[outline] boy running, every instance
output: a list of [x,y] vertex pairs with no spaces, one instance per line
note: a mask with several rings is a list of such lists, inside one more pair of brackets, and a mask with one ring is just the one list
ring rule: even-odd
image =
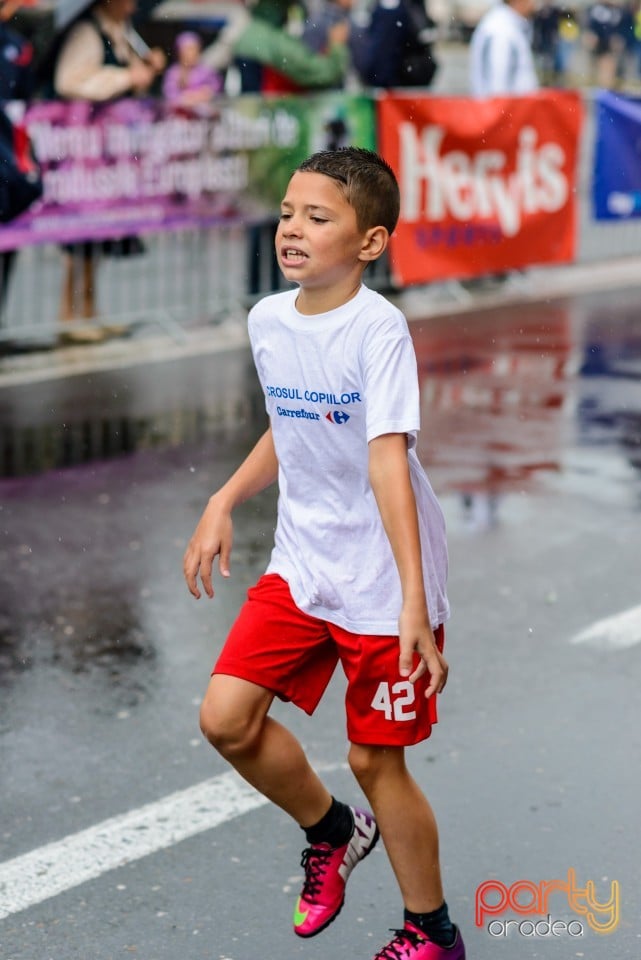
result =
[[[244,603],[216,664],[200,711],[203,734],[240,775],[302,826],[309,845],[303,854],[305,880],[294,910],[294,931],[301,937],[312,937],[329,925],[342,909],[348,875],[382,837],[404,901],[404,923],[374,960],[465,960],[461,934],[450,920],[441,885],[437,829],[432,810],[405,765],[404,748],[427,738],[436,719],[436,696],[445,686],[448,668],[443,656],[443,624],[450,614],[445,590],[447,556],[443,516],[415,450],[420,413],[416,359],[405,318],[394,306],[362,284],[363,270],[383,253],[399,216],[399,189],[391,168],[373,152],[351,147],[314,154],[293,173],[282,204],[275,246],[281,271],[297,288],[262,299],[249,314],[250,341],[271,424],[234,475],[211,497],[184,555],[184,574],[191,594],[213,597],[212,566],[217,555],[220,575],[229,577],[233,508],[273,483],[279,482],[278,518],[270,564]],[[313,714],[339,659],[347,678],[346,708],[350,765],[373,813],[338,802],[324,787],[292,733],[268,715],[275,695]]]

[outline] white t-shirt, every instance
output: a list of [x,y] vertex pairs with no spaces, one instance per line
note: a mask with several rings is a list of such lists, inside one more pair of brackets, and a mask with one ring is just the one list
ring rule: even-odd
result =
[[277,573],[288,582],[295,604],[305,612],[359,634],[397,635],[402,600],[399,575],[368,477],[368,442],[381,434],[406,432],[409,436],[409,465],[418,508],[428,609],[434,627],[450,616],[446,593],[447,555],[443,514],[414,450],[419,423],[419,393],[415,354],[404,315],[383,297],[363,286],[350,302],[325,314],[302,316],[294,306],[298,290],[272,295],[259,302],[249,314],[249,332],[257,371],[263,388],[279,464],[278,520],[268,573]]
[[531,46],[531,27],[529,21],[504,2],[499,2],[482,17],[473,34],[470,46],[470,82],[472,94],[478,97],[499,96],[509,94],[527,94],[536,91],[539,87]]

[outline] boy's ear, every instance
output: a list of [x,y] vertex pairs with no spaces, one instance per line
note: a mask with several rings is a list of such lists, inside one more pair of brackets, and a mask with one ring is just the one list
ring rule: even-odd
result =
[[359,259],[362,261],[369,262],[378,259],[386,249],[389,241],[389,231],[383,226],[376,226],[367,230],[364,237]]

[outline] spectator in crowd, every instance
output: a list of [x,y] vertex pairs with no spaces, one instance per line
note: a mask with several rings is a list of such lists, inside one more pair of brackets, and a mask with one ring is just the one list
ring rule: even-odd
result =
[[539,86],[531,45],[532,35],[530,20],[536,10],[536,0],[505,0],[491,7],[480,20],[472,36],[470,48],[470,84],[473,95],[479,97],[497,96],[511,94],[526,94],[536,91]]
[[[259,0],[249,11],[242,3],[232,9],[227,23],[214,43],[204,51],[203,60],[216,70],[225,70],[233,61],[239,66],[243,93],[260,92],[274,94],[336,87],[344,81],[350,62],[348,43],[350,28],[346,18],[341,18],[327,27],[326,48],[321,52],[314,51],[297,33],[302,33],[301,29],[292,29],[291,0]],[[249,228],[248,239],[248,285],[251,293],[257,293],[260,287],[261,227],[256,225]],[[273,283],[278,284],[277,262],[273,257],[271,265]],[[299,16],[295,15],[294,22],[300,28]]]
[[332,31],[336,28],[340,31],[342,24],[348,32],[349,65],[342,84],[360,89],[362,85],[358,66],[361,62],[370,14],[352,0],[322,0],[314,5],[305,20],[302,35],[303,42],[316,53],[325,54],[331,46]]
[[[254,83],[264,92],[283,92],[294,89],[303,90],[330,88],[343,82],[349,63],[348,37],[349,25],[343,21],[332,26],[328,32],[328,49],[322,53],[316,53],[298,36],[287,30],[287,12],[289,5],[277,0],[270,2],[265,0],[249,10],[240,4],[233,9],[227,23],[214,43],[204,50],[203,60],[215,70],[224,70],[235,60],[243,65],[261,64],[261,78],[255,78]],[[249,92],[251,88],[244,84],[243,91]],[[275,25],[278,14],[282,24]]]
[[324,0],[306,16],[302,31],[302,40],[308,47],[316,53],[323,53],[329,48],[329,31],[334,25],[345,21],[349,23],[354,0]]
[[[302,36],[307,10],[298,0],[249,0],[253,19],[266,23],[277,31],[299,40]],[[243,55],[235,59],[235,64],[240,71],[244,84],[253,84],[253,92],[260,92],[270,94],[289,94],[299,92],[304,88],[293,77],[284,73],[270,62],[262,62]]]
[[[165,67],[166,58],[159,48],[149,50],[131,28],[131,18],[135,11],[135,0],[96,0],[63,32],[54,52],[52,68],[54,94],[62,98],[104,102],[126,96],[146,94]],[[104,245],[89,243],[65,247],[65,271],[62,290],[61,319],[63,323],[77,319],[78,315],[87,320],[95,317],[95,252],[138,253],[142,246],[138,238],[128,237],[117,245],[108,241]],[[98,342],[107,336],[121,334],[125,328],[89,325],[69,328],[60,339],[71,342]],[[77,305],[76,272],[80,273],[80,306]],[[75,270],[77,260],[80,270]]]
[[179,34],[175,39],[176,62],[169,67],[164,74],[162,87],[164,99],[173,106],[188,108],[195,108],[212,100],[223,88],[223,75],[201,62],[202,40],[196,32],[186,31]]
[[555,68],[556,82],[564,85],[567,81],[574,55],[580,40],[580,27],[575,9],[561,9],[558,28],[557,51]]
[[538,70],[543,82],[547,84],[562,84],[567,76],[572,56],[576,49],[580,35],[580,30],[575,11],[559,6],[551,0],[546,0],[536,11],[533,18],[533,49]]
[[369,24],[363,32],[354,55],[357,68],[364,83],[369,86],[385,88],[410,86],[415,87],[428,87],[432,82],[437,69],[437,63],[434,53],[434,44],[438,36],[437,24],[428,14],[424,0],[377,0],[373,8]]
[[552,83],[556,76],[559,36],[559,25],[561,17],[561,9],[551,0],[545,0],[535,11],[533,18],[533,37],[532,48],[544,83]]
[[[532,31],[530,19],[535,13],[537,0],[503,0],[490,8],[480,20],[472,35],[470,46],[470,83],[472,94],[477,97],[486,97],[512,95],[524,95],[535,92],[539,87],[532,48]],[[470,289],[486,281],[504,283],[510,275],[505,271],[484,277],[474,278],[465,285]]]
[[622,47],[617,62],[617,80],[622,84],[625,80],[627,75],[628,59],[634,59],[636,49],[635,30],[635,10],[632,3],[627,2],[623,4],[622,15],[622,21],[620,30],[622,38]]
[[140,38],[132,32],[131,19],[135,11],[135,0],[97,0],[68,28],[59,47],[54,68],[54,88],[57,95],[69,99],[85,99],[93,101],[106,101],[124,96],[147,93],[156,78],[165,69],[166,61],[164,53],[158,48],[141,53],[137,48]]
[[626,49],[629,41],[630,25],[630,16],[626,17],[625,11],[622,5],[606,0],[599,0],[588,9],[585,37],[585,43],[591,55],[592,65],[592,83],[601,88],[610,89],[615,87],[622,72]]
[[634,13],[633,27],[634,39],[634,45],[636,54],[637,72],[638,77],[641,77],[641,0],[638,1]]
[[320,4],[316,5],[313,11],[306,16],[301,31],[301,40],[315,53],[327,53],[331,44],[330,40],[332,28],[339,24],[347,24],[349,32],[349,42],[351,46],[354,25],[351,18],[354,0],[323,0]]
[[[21,0],[0,0],[0,104],[13,100],[25,101],[31,96],[33,89],[33,75],[32,71],[33,51],[30,43],[7,25],[21,6]],[[5,298],[10,275],[15,259],[15,251],[0,252],[0,308]]]
[[30,43],[8,25],[21,5],[22,0],[0,0],[0,101],[15,100],[28,100],[33,92],[34,79],[33,70],[33,51]]
[[[21,4],[21,0],[0,0],[0,104],[5,101],[15,100],[28,101],[33,91],[34,80],[33,69],[33,51],[30,43],[8,25]],[[16,250],[0,251],[0,310],[6,298],[10,277],[16,260]]]

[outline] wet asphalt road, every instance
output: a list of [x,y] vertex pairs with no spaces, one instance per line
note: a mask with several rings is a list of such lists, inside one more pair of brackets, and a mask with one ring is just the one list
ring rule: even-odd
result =
[[[424,428],[420,448],[446,512],[451,554],[450,594],[454,613],[448,632],[450,679],[433,738],[410,754],[413,771],[438,813],[447,899],[464,933],[470,960],[586,957],[592,960],[641,960],[641,872],[639,850],[640,727],[641,627],[624,648],[570,642],[593,622],[640,605],[641,327],[638,290],[412,322],[422,382]],[[223,772],[226,766],[200,739],[196,714],[211,663],[243,596],[266,564],[273,525],[274,496],[270,491],[238,510],[232,581],[221,586],[215,602],[193,602],[181,582],[181,554],[209,492],[228,476],[261,428],[260,419],[166,449],[144,449],[112,459],[0,482],[2,609],[0,623],[0,863]],[[289,930],[303,836],[277,810],[266,806],[0,920],[1,960],[310,960],[371,958],[402,918],[395,884],[381,849],[354,873],[340,919],[315,941],[298,941]],[[548,902],[552,919],[583,921],[583,936],[533,937],[513,926],[506,937],[474,924],[475,892],[482,881],[566,880],[570,868],[605,901],[613,880],[620,883],[619,924],[612,934],[598,935],[558,890]],[[280,704],[276,708],[320,765],[340,763],[346,753],[341,678],[336,676],[314,720]],[[77,405],[86,417],[114,378],[107,372],[78,387]],[[340,767],[326,774],[331,791],[349,800],[360,798],[349,773]],[[117,373],[134,415],[144,370]],[[186,376],[177,364],[163,372],[169,394]],[[187,377],[191,385],[207,383],[192,368]]]

